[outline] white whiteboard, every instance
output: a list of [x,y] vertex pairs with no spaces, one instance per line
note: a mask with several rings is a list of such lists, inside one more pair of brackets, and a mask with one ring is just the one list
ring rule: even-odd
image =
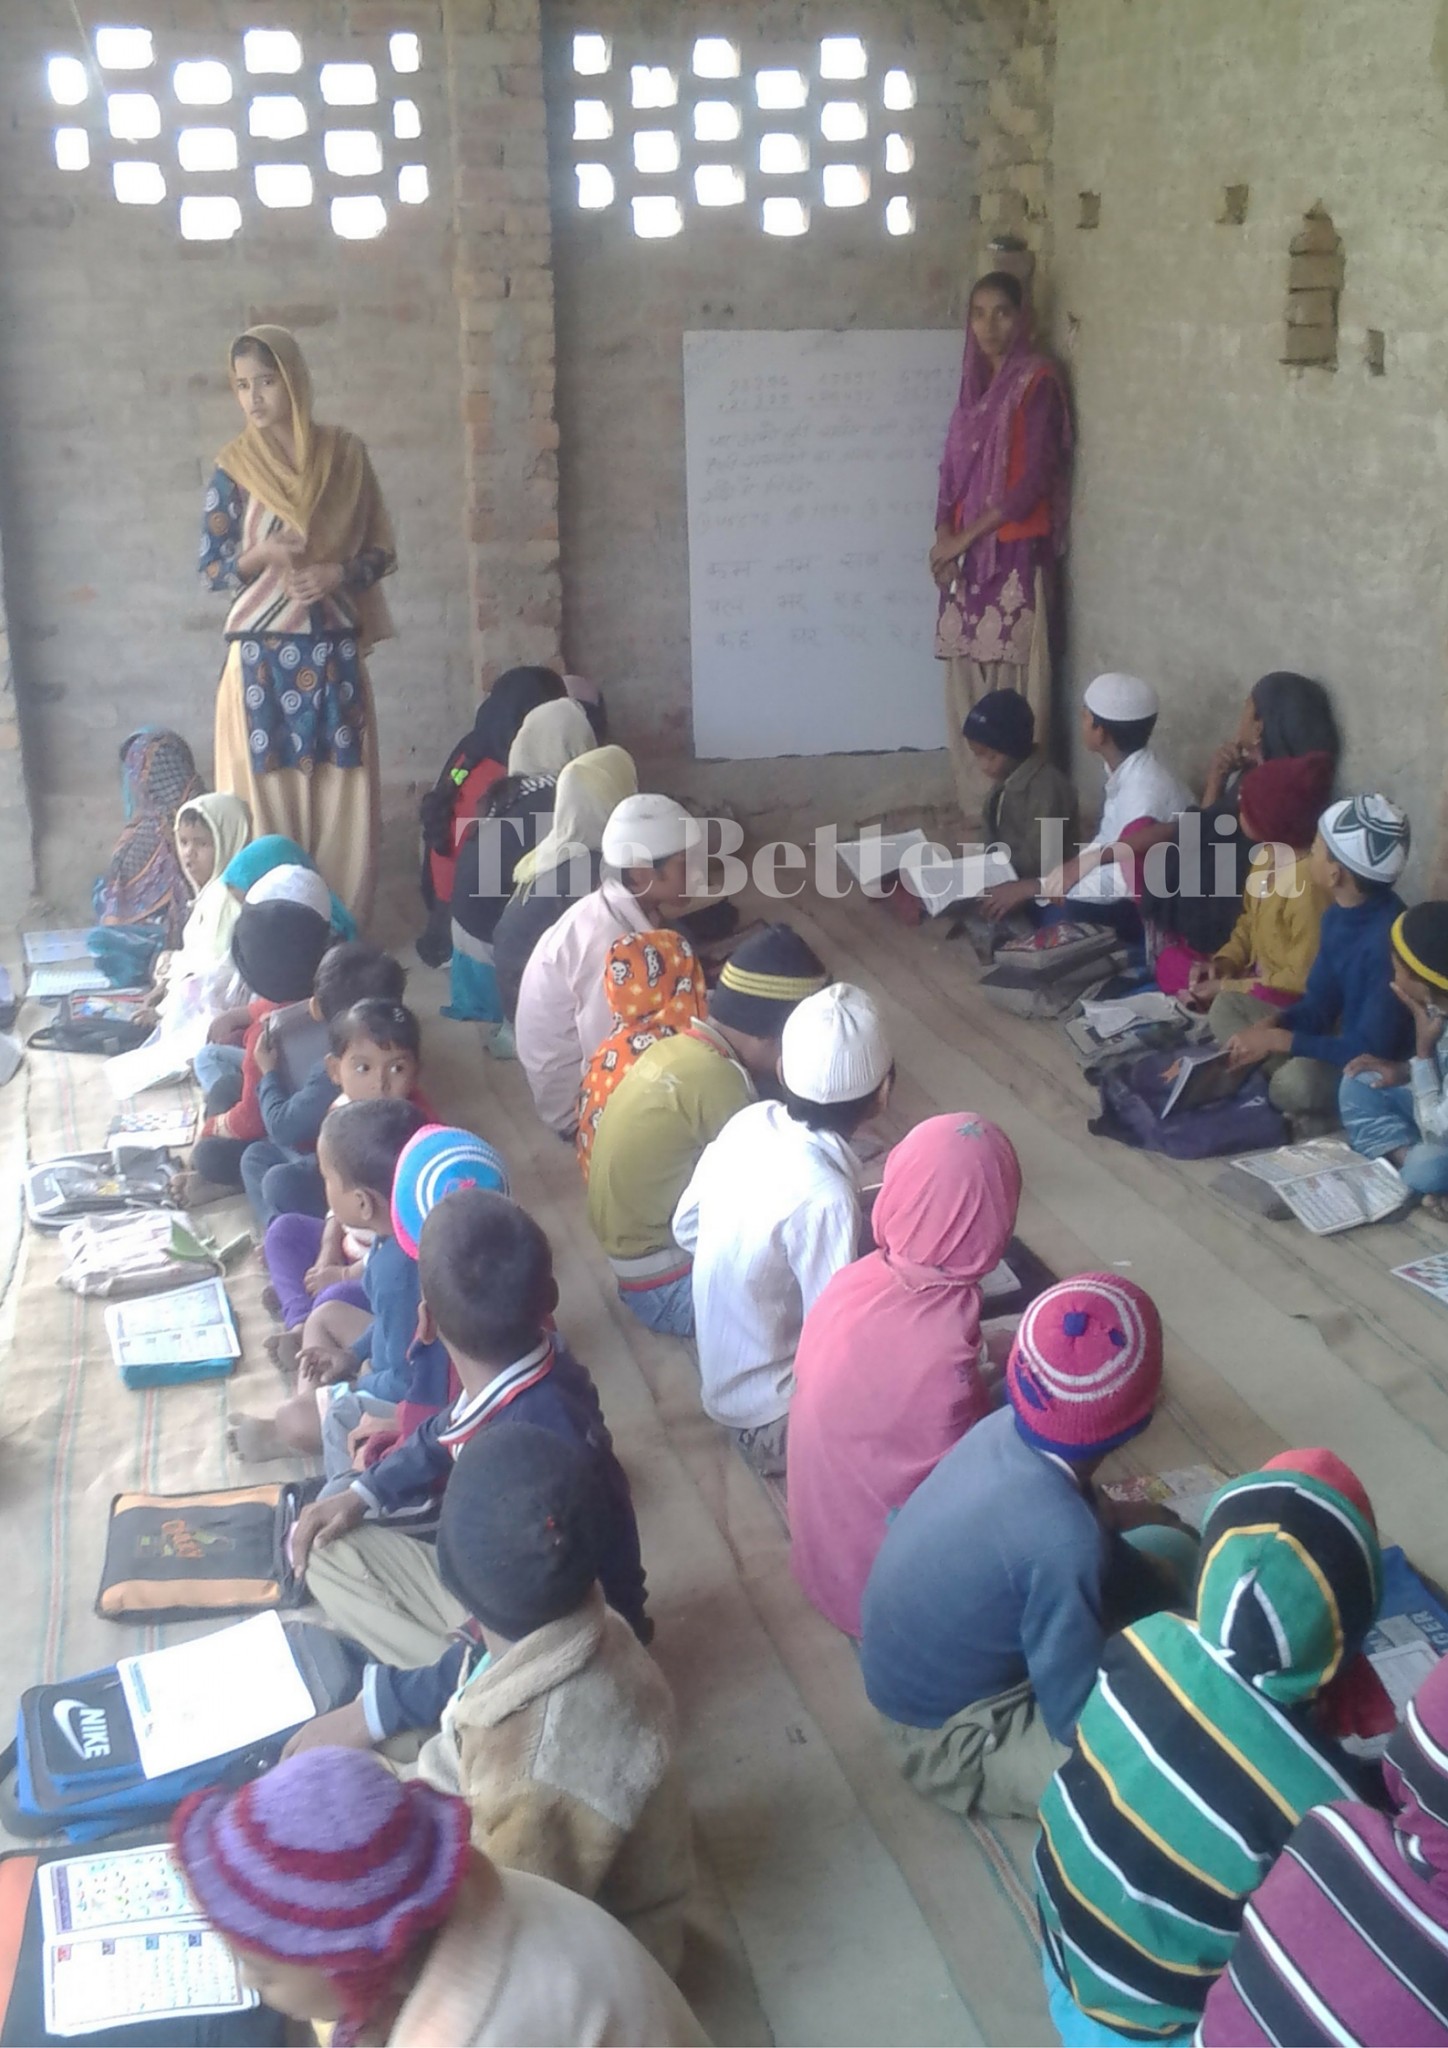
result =
[[938,600],[925,562],[933,537],[939,459],[959,380],[962,338],[953,331],[826,332],[822,331],[689,333],[683,337],[695,755],[735,759],[941,747],[946,742],[940,665],[932,654]]

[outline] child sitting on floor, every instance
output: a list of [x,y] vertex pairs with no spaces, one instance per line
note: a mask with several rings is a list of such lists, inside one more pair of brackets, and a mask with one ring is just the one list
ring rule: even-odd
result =
[[965,1112],[928,1118],[890,1151],[870,1223],[877,1249],[836,1272],[806,1316],[797,1349],[788,1438],[788,1493],[792,1570],[814,1606],[852,1638],[860,1634],[860,1598],[889,1521],[949,1449],[1000,1400],[999,1379],[988,1380],[981,1329],[981,1282],[1000,1262],[1014,1230],[1021,1185],[1020,1167],[1006,1134],[983,1118]]
[[345,1230],[370,1233],[373,1240],[363,1273],[370,1313],[344,1301],[332,1300],[313,1312],[303,1333],[297,1393],[278,1410],[272,1421],[238,1416],[228,1438],[237,1455],[250,1460],[321,1451],[323,1434],[318,1392],[342,1380],[357,1383],[356,1390],[393,1405],[407,1388],[409,1351],[418,1327],[418,1300],[415,1264],[395,1241],[391,1221],[391,1197],[397,1163],[406,1144],[422,1126],[422,1113],[406,1099],[378,1099],[338,1104],[326,1117],[318,1139],[318,1159],[330,1212]]
[[434,1548],[406,1531],[424,1533],[434,1525],[449,1471],[466,1443],[503,1415],[554,1430],[585,1449],[598,1475],[607,1515],[599,1575],[608,1601],[646,1642],[651,1632],[630,1487],[615,1454],[592,1381],[548,1324],[559,1300],[547,1238],[533,1219],[500,1194],[470,1188],[447,1195],[426,1219],[419,1248],[420,1338],[444,1342],[463,1388],[453,1407],[432,1418],[340,1494],[310,1504],[298,1519],[293,1547],[296,1567],[335,1626],[385,1662],[407,1667],[436,1661],[467,1616],[440,1580]]
[[223,1112],[209,1115],[190,1157],[189,1169],[175,1178],[172,1195],[182,1207],[218,1200],[241,1189],[241,1158],[248,1145],[265,1135],[258,1096],[261,1082],[256,1050],[273,1011],[310,998],[320,963],[331,942],[327,919],[305,907],[285,900],[243,905],[232,938],[232,959],[243,981],[253,992],[243,1044],[239,1099]]
[[1141,1289],[1115,1275],[1084,1274],[1044,1291],[1022,1317],[1006,1375],[1010,1406],[981,1420],[943,1457],[887,1525],[862,1602],[861,1672],[900,1768],[913,1787],[955,1812],[1030,1817],[1065,1750],[1093,1683],[1108,1630],[1168,1602],[1195,1549],[1179,1532],[1149,1526],[1170,1519],[1157,1510],[1102,1504],[1090,1481],[1106,1455],[1145,1430],[1154,1412],[1162,1376],[1162,1334],[1156,1307]]
[[[266,1136],[248,1147],[241,1160],[241,1176],[258,1223],[263,1228],[283,1213],[321,1217],[326,1209],[314,1154],[322,1121],[341,1088],[336,1056],[320,1056],[293,1090],[282,1071],[275,1026],[259,1038],[254,1055],[260,1078],[257,1097]],[[392,956],[358,941],[331,946],[319,965],[308,1009],[314,1024],[331,1026],[340,1016],[369,1001],[380,1005],[377,1016],[399,1011],[407,972]],[[380,1090],[362,1081],[345,1091],[349,1099],[361,1099]],[[351,1029],[360,1035],[361,1025],[354,1021]]]
[[458,1640],[430,1670],[403,1671],[370,1664],[357,1700],[302,1726],[286,1752],[326,1745],[370,1746],[412,1727],[442,1726],[420,1752],[419,1776],[470,1803],[473,1842],[501,1864],[553,1879],[604,1904],[672,1972],[679,1965],[692,1862],[688,1804],[677,1762],[674,1707],[667,1683],[628,1625],[606,1606],[599,1580],[602,1504],[588,1454],[553,1431],[505,1417],[466,1446],[449,1477],[438,1530],[437,1559],[442,1584],[462,1605],[483,1641]]
[[1353,1796],[1349,1761],[1313,1727],[1313,1702],[1360,1648],[1382,1597],[1382,1563],[1371,1507],[1355,1476],[1329,1452],[1289,1452],[1216,1493],[1203,1526],[1194,1615],[1154,1613],[1106,1643],[1099,1675],[1080,1713],[1073,1750],[1044,1793],[1035,1861],[1047,1991],[1063,2039],[1176,2036],[1198,2023],[1212,1982],[1230,1958],[1244,1907],[1311,1806]]
[[1095,838],[1040,881],[1032,892],[1066,908],[1055,915],[1116,928],[1126,939],[1140,938],[1141,926],[1134,898],[1139,894],[1132,837],[1132,828],[1172,820],[1190,805],[1191,795],[1150,746],[1160,709],[1157,693],[1151,684],[1131,675],[1111,673],[1096,677],[1085,692],[1080,729],[1084,748],[1100,758],[1106,771],[1104,804]]
[[1309,1135],[1336,1122],[1339,1089],[1346,1066],[1363,1053],[1394,1062],[1407,1055],[1414,1035],[1408,1012],[1392,993],[1391,929],[1404,907],[1393,888],[1409,857],[1410,829],[1405,813],[1381,795],[1365,795],[1333,804],[1320,818],[1307,869],[1312,880],[1330,900],[1321,922],[1318,952],[1303,997],[1283,1010],[1245,994],[1223,994],[1214,1002],[1209,1020],[1214,1036],[1228,1047],[1230,1065],[1237,1068],[1266,1063],[1271,1102],[1294,1123],[1294,1135]]
[[1320,754],[1271,760],[1249,771],[1239,787],[1238,819],[1245,837],[1255,843],[1240,915],[1226,944],[1210,959],[1202,959],[1180,944],[1166,947],[1157,957],[1157,986],[1170,995],[1185,991],[1189,1006],[1205,1012],[1220,994],[1248,994],[1280,1010],[1303,995],[1318,949],[1325,896],[1311,877],[1310,851],[1335,768],[1331,756]]
[[[328,1483],[323,1492],[339,1491],[356,1470],[362,1470],[457,1398],[461,1385],[444,1344],[418,1338],[409,1352],[407,1383],[391,1417],[384,1420],[376,1398],[364,1402],[345,1386],[335,1386],[323,1422],[323,1446]],[[391,1211],[394,1238],[416,1266],[425,1219],[442,1199],[454,1191],[478,1189],[510,1194],[507,1170],[501,1155],[484,1139],[457,1127],[426,1125],[405,1145],[394,1174]],[[375,1438],[359,1458],[359,1446],[365,1438]]]
[[772,1088],[777,1078],[780,1036],[791,1009],[830,980],[817,956],[787,924],[774,924],[743,938],[710,995],[707,1016],[642,1053],[607,1098],[589,1146],[588,1219],[613,1273],[620,1299],[638,1321],[658,1333],[688,1337],[694,1331],[690,1259],[672,1238],[672,1216],[702,1152],[735,1113]]
[[1309,1810],[1249,1903],[1227,1969],[1209,1993],[1197,2041],[1205,2048],[1291,2048],[1324,2035],[1323,2014],[1331,2014],[1330,2037],[1340,2042],[1444,2043],[1448,2036],[1448,1658],[1440,1660],[1412,1697],[1382,1761],[1390,1805],[1385,1813],[1360,1801],[1336,1802]]
[[[1060,820],[1060,847],[1076,842],[1079,803],[1069,778],[1049,761],[1035,741],[1035,715],[1025,694],[1013,689],[996,689],[979,697],[967,715],[962,730],[969,751],[990,784],[982,815],[982,835],[987,844],[1003,846],[1019,878],[1040,877],[1052,856],[1044,837],[1045,820]],[[987,891],[981,905],[986,915],[995,919],[1029,902],[1036,883],[1018,880]]]
[[540,1118],[561,1136],[572,1140],[576,1126],[579,1086],[584,1068],[612,1026],[602,975],[613,939],[666,923],[688,903],[689,852],[702,843],[702,827],[680,804],[665,796],[649,793],[628,797],[613,811],[602,835],[603,877],[597,889],[573,904],[541,938],[523,972],[515,1021],[516,1048]]
[[420,1781],[401,1782],[379,1759],[332,1747],[293,1756],[239,1790],[217,1785],[191,1795],[178,1810],[171,1830],[175,1853],[196,1906],[235,1953],[240,1975],[272,2011],[301,2022],[328,2022],[314,2036],[342,2043],[448,2044],[448,2048],[519,2048],[526,2043],[651,2043],[656,2048],[707,2048],[706,2038],[676,1987],[642,1947],[598,1905],[544,1878],[497,1868],[471,1843],[468,1806]]
[[849,1139],[887,1105],[894,1069],[881,1018],[865,991],[843,982],[805,998],[790,1014],[781,1033],[780,1069],[786,1101],[759,1101],[738,1111],[702,1153],[673,1215],[673,1240],[694,1259],[692,1283],[702,1402],[706,1414],[729,1429],[752,1468],[769,1478],[783,1475],[795,1353],[805,1317],[833,1275],[859,1254],[861,1169]]
[[250,839],[250,815],[243,800],[226,792],[211,792],[183,804],[176,818],[175,839],[178,862],[193,899],[177,950],[162,951],[153,965],[153,984],[138,1023],[148,1014],[165,1035],[208,1019],[239,998],[239,982],[231,957],[231,938],[241,905],[222,878],[222,870]]
[[1389,1158],[1427,1212],[1441,1219],[1448,1215],[1448,1051],[1443,1042],[1448,1011],[1448,902],[1418,904],[1399,916],[1391,928],[1392,992],[1410,1017],[1414,1038],[1412,1057],[1406,1064],[1363,1053],[1347,1063],[1338,1097],[1345,1135],[1355,1150],[1369,1158]]

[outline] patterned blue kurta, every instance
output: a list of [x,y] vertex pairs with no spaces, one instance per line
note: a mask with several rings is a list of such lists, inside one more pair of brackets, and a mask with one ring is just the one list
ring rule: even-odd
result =
[[[347,593],[370,587],[392,564],[386,550],[369,550],[344,566],[345,581],[331,597],[308,605],[287,595],[280,574],[270,570],[246,584],[236,570],[240,555],[283,530],[283,523],[217,468],[205,493],[200,569],[208,588],[236,597],[225,636],[238,644],[249,750],[255,774],[294,767],[308,774],[322,764],[348,768],[362,765],[366,718],[356,617]],[[305,630],[268,630],[273,620],[290,628],[304,624]]]

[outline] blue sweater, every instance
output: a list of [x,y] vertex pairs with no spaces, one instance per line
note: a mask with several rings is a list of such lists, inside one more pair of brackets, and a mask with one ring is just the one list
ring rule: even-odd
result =
[[429,1361],[440,1365],[441,1402],[447,1385],[447,1355],[443,1345],[415,1346],[420,1296],[418,1268],[393,1236],[379,1239],[369,1251],[362,1279],[374,1320],[350,1348],[360,1367],[369,1367],[356,1382],[361,1390],[380,1400],[400,1402],[412,1385],[439,1375],[425,1373]]
[[1273,1020],[1292,1033],[1292,1054],[1342,1067],[1363,1052],[1394,1061],[1407,1058],[1413,1049],[1413,1025],[1408,1011],[1391,992],[1392,964],[1390,929],[1405,907],[1396,894],[1388,892],[1355,907],[1330,906],[1323,914],[1318,951],[1303,996]]
[[275,1071],[261,1077],[258,1088],[258,1102],[268,1137],[275,1143],[296,1151],[314,1151],[322,1123],[340,1093],[323,1060],[313,1066],[300,1086],[290,1093],[279,1072]]
[[1030,1679],[1051,1736],[1067,1745],[1096,1675],[1105,1635],[1103,1612],[1109,1542],[1090,1501],[1065,1467],[1029,1446],[1017,1431],[1013,1410],[1003,1409],[980,1421],[941,1461],[898,1512],[887,1530],[863,1595],[860,1662],[871,1703],[890,1720],[916,1728],[938,1728],[962,1710]]

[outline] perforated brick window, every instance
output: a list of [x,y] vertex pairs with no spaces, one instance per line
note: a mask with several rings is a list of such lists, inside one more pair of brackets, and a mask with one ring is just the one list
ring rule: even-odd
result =
[[645,240],[676,238],[694,219],[752,210],[755,226],[770,237],[798,237],[829,216],[869,220],[891,237],[909,236],[917,225],[910,185],[918,148],[908,118],[917,101],[915,75],[859,35],[843,31],[824,35],[815,44],[757,48],[724,34],[702,33],[663,51],[635,39],[585,29],[573,35],[568,53],[574,80],[569,115],[578,208],[592,214],[618,213],[631,231]]
[[[413,30],[307,36],[266,21],[228,34],[192,35],[172,27],[167,23],[117,22],[93,29],[86,45],[56,51],[47,61],[42,90],[57,114],[50,141],[58,174],[97,178],[124,207],[167,208],[183,241],[225,241],[279,213],[322,207],[332,231],[343,240],[370,240],[385,231],[393,208],[418,208],[430,200],[430,173],[424,145],[425,51]],[[604,101],[605,135],[612,132],[612,107]],[[580,205],[589,203],[580,174]]]

